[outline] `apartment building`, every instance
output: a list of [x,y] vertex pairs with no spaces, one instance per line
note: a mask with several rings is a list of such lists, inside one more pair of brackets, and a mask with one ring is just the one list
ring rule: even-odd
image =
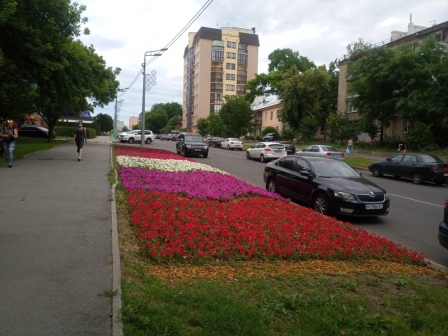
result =
[[140,119],[139,117],[131,116],[129,119],[129,129],[133,129],[131,128],[135,125],[138,125],[140,123]]
[[188,34],[189,41],[184,53],[183,109],[182,122],[182,127],[194,132],[197,128],[197,121],[201,118],[206,118],[213,113],[219,113],[224,102],[224,95],[246,95],[246,84],[248,80],[253,79],[258,71],[258,56],[259,40],[254,28],[250,29],[238,28],[221,28],[219,29],[202,27],[197,31]]
[[274,127],[280,135],[282,132],[284,125],[281,119],[280,112],[282,108],[282,102],[277,95],[270,95],[268,96],[260,96],[256,97],[251,105],[251,108],[254,114],[254,137],[261,136],[263,130],[267,127]]
[[[392,48],[401,44],[428,37],[433,34],[438,41],[448,47],[448,21],[428,28],[420,25],[415,25],[412,21],[412,15],[411,15],[407,31],[392,31],[389,39],[381,42],[374,45],[374,47],[386,46]],[[349,85],[349,81],[346,77],[347,72],[350,61],[363,56],[362,55],[358,55],[351,59],[344,59],[339,64],[338,102],[337,107],[338,112],[346,115],[349,120],[355,121],[360,119],[359,111],[354,108],[350,103],[352,97],[346,93]],[[395,120],[389,124],[385,130],[385,134],[401,136],[409,130],[410,125],[408,121],[400,120]]]

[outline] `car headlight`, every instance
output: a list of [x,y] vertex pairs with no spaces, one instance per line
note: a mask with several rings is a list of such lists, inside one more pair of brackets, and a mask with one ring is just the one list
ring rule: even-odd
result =
[[204,149],[208,149],[208,146],[204,146]]
[[188,145],[187,143],[186,148],[191,149],[191,145]]
[[335,191],[334,194],[335,197],[341,198],[349,200],[353,200],[355,199],[353,195],[353,194],[345,192],[337,191]]

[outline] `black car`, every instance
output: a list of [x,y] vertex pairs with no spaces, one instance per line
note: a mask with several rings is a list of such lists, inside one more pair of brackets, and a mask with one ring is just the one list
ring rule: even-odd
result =
[[283,144],[287,153],[287,155],[291,155],[296,153],[296,148],[291,142],[287,141],[279,141],[277,142]]
[[[24,126],[18,129],[18,135],[22,137],[44,138],[48,138],[49,129],[39,126]],[[56,136],[56,134],[53,130],[52,136],[53,140]]]
[[438,234],[438,238],[440,245],[447,249],[448,249],[448,198],[445,202],[444,207],[444,214],[442,222],[440,222],[439,227]]
[[380,161],[371,163],[368,168],[374,177],[379,177],[383,175],[390,175],[397,177],[410,178],[413,183],[418,184],[422,183],[423,181],[434,182],[437,186],[447,182],[448,178],[448,164],[444,163],[439,157],[429,154],[401,153],[388,158],[384,161]]
[[266,184],[266,189],[286,197],[305,204],[326,215],[339,215],[365,217],[383,216],[389,213],[390,200],[386,191],[374,183],[364,178],[356,171],[343,161],[324,157],[302,156],[290,155],[266,164],[263,177]]
[[208,142],[208,146],[211,147],[213,146],[215,148],[220,148],[221,142],[225,139],[221,137],[212,137]]
[[279,140],[279,138],[278,134],[274,133],[267,133],[262,139],[262,141],[266,142],[269,141],[274,141]]
[[177,153],[183,155],[184,157],[191,156],[196,156],[201,155],[205,158],[209,157],[208,156],[208,145],[204,141],[201,135],[196,133],[179,133],[176,144],[176,149]]

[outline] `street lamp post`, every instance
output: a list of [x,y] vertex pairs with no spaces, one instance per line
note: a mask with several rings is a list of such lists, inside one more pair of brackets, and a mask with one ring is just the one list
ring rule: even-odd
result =
[[[146,70],[146,56],[153,56],[155,57],[163,55],[160,52],[168,50],[165,48],[161,49],[152,51],[146,51],[144,54],[144,61],[142,65],[143,67],[143,83],[142,102],[141,125],[141,146],[143,146],[145,142],[145,91],[150,90],[151,86],[154,86],[156,83],[155,78],[156,80],[156,72],[153,70],[147,79]],[[148,86],[148,89],[145,88]],[[148,79],[148,84],[147,82]]]
[[115,108],[114,115],[113,126],[114,138],[117,138],[118,134],[117,133],[117,122],[118,114],[119,102],[120,104],[123,100],[118,101],[118,92],[125,92],[129,89],[127,88],[123,89],[117,89],[117,92],[115,102]]

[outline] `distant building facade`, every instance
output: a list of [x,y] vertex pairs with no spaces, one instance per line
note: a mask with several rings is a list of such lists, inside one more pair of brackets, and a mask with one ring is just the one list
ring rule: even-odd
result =
[[140,119],[139,117],[135,117],[133,116],[129,118],[129,129],[132,129],[132,127],[139,124],[140,123]]
[[[411,15],[407,32],[396,31],[392,31],[390,39],[374,45],[374,47],[386,46],[392,48],[404,43],[413,41],[435,35],[437,41],[448,47],[448,21],[428,28],[413,24]],[[357,55],[352,59],[345,59],[339,63],[338,103],[337,104],[338,113],[345,114],[350,121],[355,121],[360,119],[359,111],[354,108],[350,103],[353,97],[347,94],[349,83],[349,79],[346,77],[350,61],[362,56]],[[409,131],[410,125],[408,121],[400,120],[397,119],[390,123],[384,130],[385,134],[397,136],[401,136]]]
[[184,53],[183,110],[181,127],[194,132],[197,128],[197,121],[201,118],[206,118],[213,113],[219,113],[224,102],[224,95],[246,95],[246,82],[254,77],[258,70],[258,56],[259,40],[254,28],[250,29],[238,28],[222,28],[218,29],[202,27],[197,32],[189,33],[189,41]]

